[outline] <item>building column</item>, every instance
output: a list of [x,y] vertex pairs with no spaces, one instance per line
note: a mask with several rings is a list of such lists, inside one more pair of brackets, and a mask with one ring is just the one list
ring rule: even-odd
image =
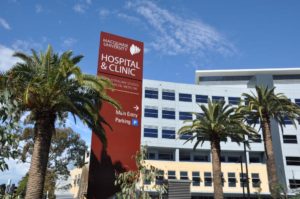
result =
[[179,162],[179,149],[177,147],[175,150],[175,161],[178,162]]

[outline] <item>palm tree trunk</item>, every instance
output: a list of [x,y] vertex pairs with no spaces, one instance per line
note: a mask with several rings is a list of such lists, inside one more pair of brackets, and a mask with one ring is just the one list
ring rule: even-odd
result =
[[48,162],[48,158],[50,147],[52,135],[55,130],[54,126],[55,116],[47,114],[43,113],[45,114],[40,114],[35,124],[34,131],[35,129],[35,139],[33,152],[31,162],[29,173],[29,177],[26,191],[26,195],[25,199],[39,199],[43,198],[43,194],[45,178],[47,167]]
[[264,142],[265,151],[266,155],[267,171],[268,175],[269,187],[271,194],[272,198],[276,199],[280,196],[278,184],[278,179],[276,169],[276,164],[275,159],[272,142],[272,137],[270,127],[270,121],[269,117],[265,116],[262,122],[262,127]]
[[220,140],[217,136],[213,136],[213,140],[211,142],[212,159],[213,175],[214,194],[214,198],[217,199],[223,199],[223,195],[222,178],[221,168],[220,155]]

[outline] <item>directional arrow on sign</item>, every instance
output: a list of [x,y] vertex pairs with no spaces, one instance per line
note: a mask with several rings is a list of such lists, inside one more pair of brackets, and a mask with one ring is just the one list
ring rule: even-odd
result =
[[136,104],[133,108],[136,110],[134,111],[138,111],[139,110],[139,106],[137,105]]

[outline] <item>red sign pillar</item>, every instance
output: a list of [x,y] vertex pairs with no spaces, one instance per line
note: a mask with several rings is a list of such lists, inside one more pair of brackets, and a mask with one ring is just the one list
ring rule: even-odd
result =
[[135,161],[134,157],[136,153],[140,148],[141,124],[142,86],[143,70],[143,43],[138,41],[133,40],[103,32],[101,32],[97,75],[107,78],[111,81],[114,87],[113,91],[107,93],[120,104],[123,109],[117,110],[110,105],[105,103],[100,111],[106,122],[110,124],[112,129],[105,125],[105,131],[107,138],[107,149],[103,149],[102,143],[95,133],[92,133],[91,155],[89,175],[88,194],[88,198],[93,199],[105,199],[115,194],[117,189],[114,185],[115,173],[136,169]]

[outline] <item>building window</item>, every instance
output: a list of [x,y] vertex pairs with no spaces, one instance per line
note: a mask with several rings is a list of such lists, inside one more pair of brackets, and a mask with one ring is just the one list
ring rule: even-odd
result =
[[295,99],[295,105],[296,103],[299,107],[300,105],[300,99]]
[[297,136],[295,135],[283,135],[283,143],[297,144]]
[[162,118],[165,119],[175,119],[175,110],[173,109],[166,109],[166,108],[162,110]]
[[224,185],[225,181],[223,172],[221,172],[221,177],[222,187],[224,187]]
[[188,133],[180,135],[180,139],[183,140],[187,140],[192,137],[192,133]]
[[192,102],[192,95],[191,94],[179,93],[179,101],[186,102]]
[[163,90],[162,93],[162,99],[165,100],[175,101],[175,91],[171,90]]
[[159,170],[157,173],[156,178],[156,185],[162,185],[164,180],[164,171],[163,170]]
[[212,100],[213,102],[224,101],[224,97],[222,96],[212,96]]
[[261,135],[257,134],[259,135],[248,135],[248,139],[252,141],[253,142],[257,143],[261,143],[262,142]]
[[212,185],[212,179],[211,172],[204,172],[204,186],[209,187],[213,186]]
[[157,127],[151,126],[145,126],[144,129],[144,137],[157,138],[158,136],[158,131]]
[[209,156],[207,155],[194,155],[194,157],[193,157],[195,162],[209,162]]
[[193,186],[200,186],[200,172],[192,172],[192,182],[193,180],[192,185]]
[[226,162],[226,159],[224,155],[221,155],[220,158],[221,163],[222,162]]
[[191,157],[189,152],[184,152],[180,151],[179,158],[180,161],[191,161]]
[[180,179],[183,180],[188,180],[188,172],[184,171],[180,171]]
[[261,183],[259,176],[259,174],[257,173],[253,173],[251,174],[252,178],[252,187],[255,188],[259,188]]
[[243,187],[247,187],[247,180],[246,173],[240,173],[240,186]]
[[162,130],[162,138],[169,139],[175,139],[175,130],[176,129],[172,128],[163,127]]
[[158,159],[161,160],[172,160],[173,162],[174,158],[173,152],[159,152],[158,155]]
[[286,157],[286,163],[287,165],[300,166],[300,157]]
[[149,151],[148,153],[147,151],[147,159],[150,160],[155,160],[156,159],[156,155],[155,152],[153,152]]
[[196,95],[196,102],[199,103],[208,103],[208,96],[206,95]]
[[292,120],[290,120],[287,116],[285,117],[284,118],[284,123],[285,125],[289,125],[293,124]]
[[290,188],[293,189],[295,189],[300,188],[300,179],[289,179]]
[[236,156],[228,156],[228,162],[233,163],[241,162],[240,161],[240,157]]
[[145,88],[145,98],[156,99],[158,99],[158,89],[152,88]]
[[236,187],[236,179],[235,174],[236,173],[230,172],[228,174],[228,187]]
[[228,97],[228,100],[229,104],[234,105],[239,105],[239,104],[241,100],[239,97]]
[[251,156],[250,154],[249,161],[251,163],[261,163],[261,158],[258,156]]
[[[144,184],[147,185],[151,184],[151,180],[146,178],[144,178]],[[146,170],[145,172],[145,176],[149,175],[150,174],[150,170]]]
[[176,179],[176,172],[174,171],[168,171],[168,179]]
[[179,120],[192,120],[193,119],[192,114],[193,113],[187,112],[179,112]]
[[144,115],[145,117],[158,118],[158,111],[157,107],[146,107],[144,110]]

